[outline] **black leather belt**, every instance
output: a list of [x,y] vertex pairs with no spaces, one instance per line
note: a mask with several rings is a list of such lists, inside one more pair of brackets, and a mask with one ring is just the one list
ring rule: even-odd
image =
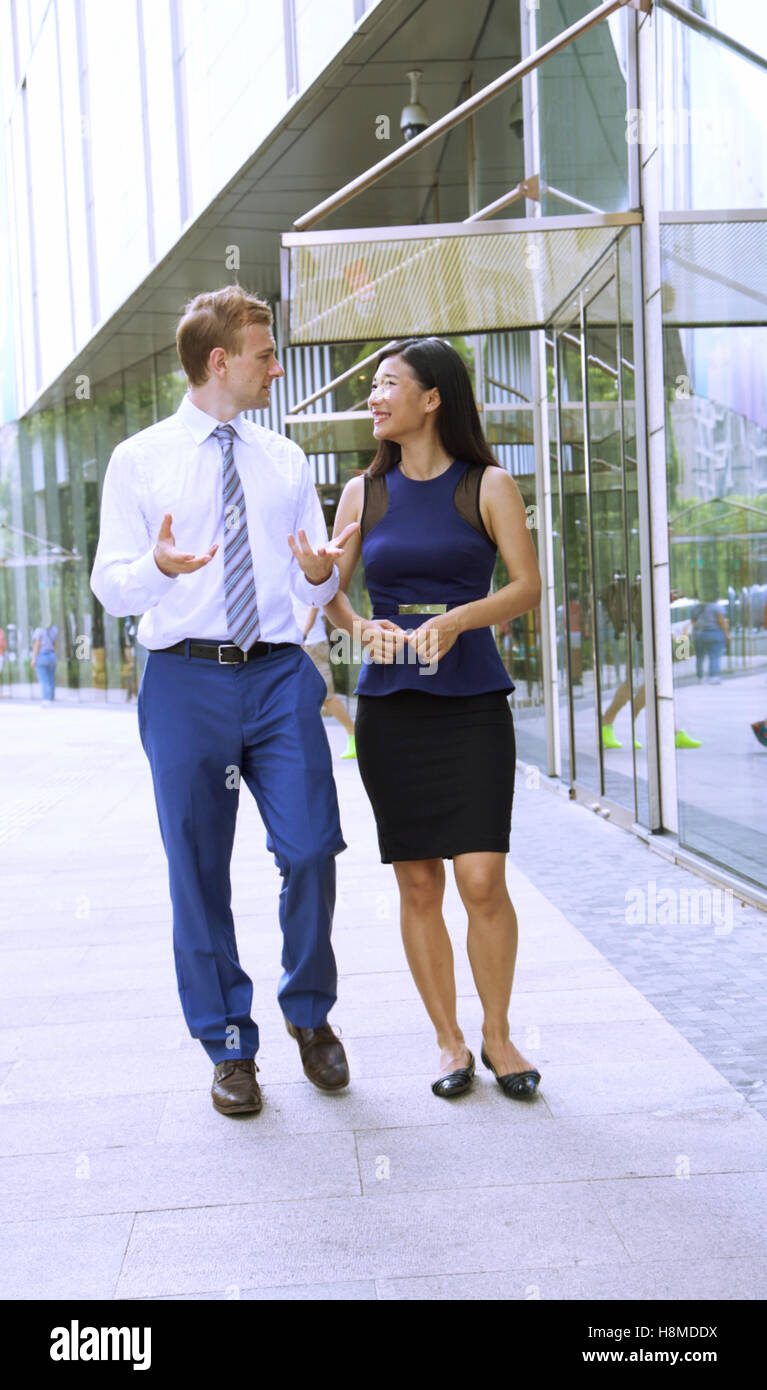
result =
[[173,646],[160,650],[165,653],[187,655],[194,658],[205,658],[218,661],[220,665],[240,664],[254,658],[266,656],[273,651],[298,644],[288,642],[255,642],[246,652],[233,643],[220,643],[189,639],[184,639]]

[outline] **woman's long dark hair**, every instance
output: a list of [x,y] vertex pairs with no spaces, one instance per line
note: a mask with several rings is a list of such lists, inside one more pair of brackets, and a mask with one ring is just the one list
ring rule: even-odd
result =
[[[437,336],[423,339],[412,338],[400,341],[381,353],[376,364],[376,372],[386,359],[397,356],[404,358],[424,391],[437,387],[441,402],[437,419],[438,435],[443,448],[454,459],[459,459],[471,465],[499,465],[492,453],[482,430],[468,372],[462,358],[452,346]],[[367,471],[368,477],[387,472],[401,460],[401,447],[396,441],[381,440],[374,458]]]

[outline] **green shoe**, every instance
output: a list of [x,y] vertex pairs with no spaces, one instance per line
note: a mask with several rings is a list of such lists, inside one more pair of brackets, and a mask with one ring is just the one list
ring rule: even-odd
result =
[[637,750],[641,750],[643,746],[635,736],[634,738],[634,748]]
[[616,738],[614,732],[613,724],[602,724],[602,744],[604,748],[620,748],[623,746]]
[[678,729],[675,735],[675,746],[678,748],[696,748],[701,746],[701,741],[691,738],[684,730]]
[[351,733],[348,737],[347,745],[345,750],[341,755],[341,757],[347,759],[356,758],[356,748],[355,735]]

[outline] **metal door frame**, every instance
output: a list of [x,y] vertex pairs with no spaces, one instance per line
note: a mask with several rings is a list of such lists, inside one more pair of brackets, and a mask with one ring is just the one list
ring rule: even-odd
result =
[[[592,505],[591,434],[588,379],[588,307],[613,280],[616,294],[616,356],[621,368],[618,372],[618,408],[621,473],[621,512],[626,570],[627,598],[630,591],[628,569],[630,557],[625,442],[625,402],[622,367],[627,361],[624,349],[621,291],[621,249],[625,255],[629,248],[620,236],[562,303],[547,329],[554,351],[554,402],[557,425],[556,455],[561,527],[561,578],[563,601],[564,672],[566,680],[569,776],[567,780],[571,797],[602,811],[617,823],[632,827],[640,824],[637,760],[633,734],[635,696],[633,646],[630,621],[627,626],[626,679],[628,685],[632,730],[633,810],[613,800],[605,791],[605,770],[601,731],[601,670],[596,604],[594,557],[594,526]],[[588,563],[590,574],[589,606],[591,618],[597,760],[599,769],[598,790],[585,785],[578,779],[578,758],[575,731],[568,574],[569,570],[566,540],[561,379],[562,337],[577,324],[579,341]],[[637,444],[638,523],[643,594],[650,579],[644,563],[644,549],[649,546],[648,517],[644,515],[639,477],[643,461],[640,401],[641,363],[637,362],[635,341],[632,366],[635,379],[635,432]],[[648,681],[648,651],[643,622],[644,662],[647,719],[648,797],[652,821],[652,799],[650,792],[656,745],[655,721],[650,718],[653,659],[649,657],[650,677]],[[577,299],[577,312],[568,318],[567,306]],[[596,288],[584,283],[597,276],[600,282]],[[626,236],[640,229],[627,229]]]

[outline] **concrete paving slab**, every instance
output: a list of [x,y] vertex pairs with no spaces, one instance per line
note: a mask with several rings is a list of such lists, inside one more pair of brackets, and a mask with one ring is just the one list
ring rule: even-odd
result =
[[715,1257],[749,1256],[764,1259],[767,1255],[767,1173],[748,1172],[735,1174],[693,1175],[688,1178],[638,1178],[629,1183],[599,1182],[592,1187],[632,1260],[665,1259],[673,1248],[677,1258],[697,1260]]
[[4,1156],[74,1151],[80,1152],[127,1144],[150,1144],[155,1139],[168,1101],[163,1094],[105,1097],[76,1101],[47,1097],[41,1101],[7,1103],[2,1111],[0,1131],[0,1154]]
[[508,1187],[488,1193],[455,1189],[439,1193],[391,1194],[388,1201],[371,1201],[364,1197],[296,1202],[265,1203],[252,1206],[137,1214],[117,1289],[117,1297],[182,1293],[208,1286],[294,1285],[331,1280],[352,1280],[445,1272],[453,1273],[530,1263],[535,1258],[543,1264],[585,1262],[621,1263],[626,1258],[623,1246],[594,1196],[593,1184],[568,1184],[565,1188],[539,1187],[533,1207],[527,1187]]
[[26,1221],[7,1224],[2,1227],[3,1259],[0,1263],[0,1298],[11,1300],[98,1300],[113,1299],[130,1234],[135,1218],[133,1213],[107,1216]]
[[375,1280],[342,1282],[331,1284],[311,1284],[289,1287],[282,1286],[266,1288],[240,1289],[234,1285],[225,1290],[210,1290],[205,1292],[171,1296],[160,1300],[152,1299],[139,1301],[219,1301],[235,1299],[246,1301],[377,1301]]
[[189,1035],[182,1017],[175,1013],[145,1018],[138,1029],[135,1018],[117,1020],[105,1018],[74,1023],[49,1023],[0,1031],[0,1056],[21,1060],[48,1055],[58,1049],[72,1058],[95,1059],[117,1053],[150,1053],[154,1055],[189,1047],[200,1047]]
[[693,1045],[680,1040],[678,1033],[664,1018],[657,1017],[618,1023],[614,1021],[546,1024],[539,1028],[529,1025],[520,1032],[520,1044],[539,1069],[555,1064],[575,1065],[580,1062],[593,1067],[595,1057],[609,1058],[611,1062],[654,1062],[667,1060],[676,1066],[681,1057],[692,1061],[700,1057]]
[[302,1198],[356,1195],[361,1190],[353,1135],[346,1133],[269,1137],[260,1132],[256,1116],[223,1117],[240,1131],[240,1144],[195,1144],[193,1157],[187,1144],[147,1144],[0,1158],[0,1223],[22,1220],[41,1221],[65,1217],[184,1208],[236,1208],[238,1204],[281,1202]]
[[137,1022],[162,1016],[172,1016],[173,1010],[183,1025],[175,979],[169,980],[164,986],[152,987],[148,985],[86,992],[66,992],[37,1001],[40,1009],[40,1022],[52,1025],[109,1020],[131,1019]]
[[713,1103],[730,1085],[701,1055],[682,1052],[673,1066],[669,1061],[625,1062],[603,1062],[586,1076],[582,1065],[548,1064],[540,1089],[554,1115],[602,1114],[640,1111],[675,1104],[682,1098],[687,1106]]
[[710,1173],[759,1173],[764,1167],[765,1122],[747,1107],[733,1116],[725,1134],[720,1116],[703,1118],[695,1111],[679,1117],[642,1114],[602,1116],[596,1132],[591,1118],[564,1119],[543,1115],[538,1107],[509,1100],[505,1125],[498,1115],[484,1121],[476,1114],[474,1125],[441,1125],[439,1135],[428,1125],[357,1133],[357,1146],[364,1194],[386,1200],[390,1191],[437,1190],[454,1186],[457,1174],[471,1188],[527,1183],[534,1185],[608,1179]]
[[159,1062],[152,1053],[117,1054],[98,1056],[91,1066],[84,1066],[82,1057],[53,1055],[48,1059],[25,1059],[10,1065],[10,1070],[0,1086],[0,1104],[42,1096],[79,1098],[150,1093],[167,1093],[168,1089],[210,1090],[213,1069],[200,1049],[164,1052]]
[[[303,1081],[278,1083],[262,1078],[263,1070],[259,1074],[265,1105],[259,1117],[259,1133],[283,1134],[381,1131],[425,1124],[473,1126],[493,1118],[500,1124],[507,1122],[510,1103],[496,1085],[479,1084],[459,1102],[447,1102],[434,1096],[425,1077],[417,1087],[409,1075],[360,1080],[353,1077],[350,1087],[335,1095],[324,1095]],[[236,1126],[224,1125],[213,1110],[201,1109],[198,1093],[182,1092],[169,1096],[157,1138],[159,1142],[204,1142],[214,1135],[226,1142],[239,1142]],[[531,1113],[551,1115],[545,1103],[531,1107],[515,1107]],[[531,1123],[520,1114],[515,1122],[522,1126]]]
[[[64,994],[97,993],[112,993],[119,988],[139,991],[145,989],[150,991],[175,988],[175,975],[170,960],[167,965],[146,965],[118,971],[106,966],[100,970],[86,969],[68,970],[55,974],[50,973],[42,975],[38,972],[29,971],[17,973],[14,987],[9,978],[5,982],[10,994],[29,996],[37,994],[44,997],[55,998],[60,990]],[[0,961],[0,969],[4,968]]]
[[762,1297],[755,1290],[764,1288],[767,1281],[767,1260],[746,1258],[691,1261],[639,1262],[630,1264],[547,1268],[535,1268],[433,1278],[376,1280],[378,1299],[405,1301],[475,1301],[552,1300],[602,1301],[623,1300],[640,1302],[658,1300],[753,1300]]

